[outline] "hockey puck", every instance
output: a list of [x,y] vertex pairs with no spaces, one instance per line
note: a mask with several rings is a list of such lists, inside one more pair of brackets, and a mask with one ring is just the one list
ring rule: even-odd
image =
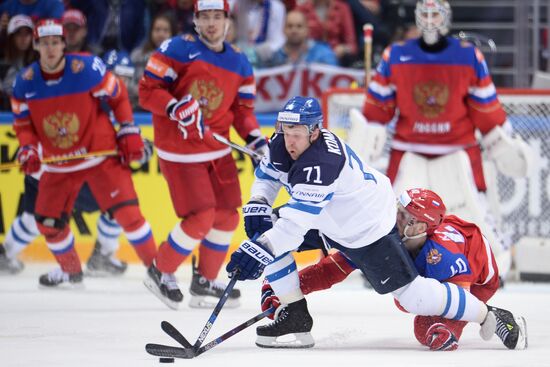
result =
[[174,363],[175,361],[175,359],[170,357],[161,357],[160,359],[159,357],[159,362],[162,363]]

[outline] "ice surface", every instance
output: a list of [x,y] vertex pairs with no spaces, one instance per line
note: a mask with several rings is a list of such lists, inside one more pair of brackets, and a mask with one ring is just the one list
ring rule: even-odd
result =
[[[160,328],[160,321],[165,320],[173,323],[193,344],[212,311],[191,309],[187,305],[190,296],[187,290],[191,274],[190,267],[183,266],[177,274],[185,296],[183,307],[178,311],[170,310],[146,290],[142,282],[146,269],[137,265],[130,266],[128,273],[119,278],[86,278],[84,290],[38,290],[38,275],[51,269],[54,264],[28,264],[24,272],[16,276],[0,276],[0,366],[80,367],[127,366],[167,366],[159,363],[158,358],[147,354],[143,347],[150,342],[177,346]],[[314,320],[313,335],[317,343],[313,349],[299,350],[268,350],[255,347],[255,326],[250,327],[193,360],[176,360],[175,365],[228,367],[339,366],[527,366],[550,366],[550,286],[524,283],[510,284],[496,294],[491,303],[525,316],[528,324],[529,348],[523,351],[508,351],[496,336],[487,343],[478,336],[478,325],[468,325],[462,336],[459,349],[453,352],[432,352],[417,343],[412,331],[412,315],[402,313],[395,308],[391,296],[381,296],[363,287],[361,278],[354,274],[344,282],[327,291],[308,295],[308,304]],[[208,337],[207,342],[260,312],[258,301],[260,281],[237,282],[243,294],[242,306],[237,309],[223,309]]]

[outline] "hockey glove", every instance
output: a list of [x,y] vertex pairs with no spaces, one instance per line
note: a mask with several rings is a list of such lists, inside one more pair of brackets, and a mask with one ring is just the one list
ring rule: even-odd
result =
[[32,145],[27,145],[20,148],[17,154],[17,159],[21,166],[21,170],[27,175],[30,175],[36,173],[40,170],[41,165],[41,161],[36,146]]
[[[268,139],[264,136],[258,131],[254,131],[248,135],[246,139],[246,147],[252,150],[257,153],[262,157],[266,155],[269,150]],[[252,163],[255,168],[259,164],[262,159],[257,159],[251,156]]]
[[121,124],[116,136],[118,149],[120,154],[122,163],[128,166],[133,161],[140,161],[144,155],[144,144],[140,132],[140,128],[132,123],[127,123],[125,124]]
[[441,323],[435,323],[427,330],[425,338],[426,338],[426,344],[431,350],[438,351],[452,351],[458,349],[458,340],[449,328],[445,325]]
[[272,208],[268,204],[263,201],[257,200],[250,200],[242,209],[246,234],[249,238],[253,238],[255,234],[260,235],[273,227],[272,218],[271,220]]
[[261,308],[263,312],[272,308],[272,312],[267,316],[272,320],[276,319],[278,312],[279,307],[281,303],[278,297],[276,296],[267,279],[264,279],[261,290]]
[[238,280],[256,279],[260,277],[264,270],[265,266],[269,265],[274,260],[274,256],[269,249],[255,240],[244,240],[236,251],[232,253],[231,257],[226,269],[231,278],[237,269],[240,270],[238,274]]
[[178,122],[178,129],[182,132],[183,139],[196,138],[203,139],[204,135],[204,126],[200,107],[197,101],[193,98],[191,94],[188,94],[179,101],[169,106],[167,112],[170,119]]

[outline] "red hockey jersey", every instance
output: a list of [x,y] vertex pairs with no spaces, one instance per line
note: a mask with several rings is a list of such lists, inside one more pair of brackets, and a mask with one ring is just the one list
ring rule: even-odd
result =
[[485,61],[481,52],[470,44],[447,36],[448,45],[443,51],[431,53],[423,50],[418,39],[394,44],[385,50],[369,88],[363,111],[368,121],[385,124],[390,122],[398,108],[399,114],[392,146],[396,150],[413,152],[430,155],[443,155],[476,144],[475,133],[476,128],[484,134],[496,126],[504,123],[506,116],[499,101]]
[[[35,145],[42,144],[43,158],[78,155],[99,151],[116,149],[116,133],[107,113],[100,107],[101,99],[107,100],[118,122],[133,122],[133,115],[124,83],[120,83],[116,77],[108,71],[100,58],[81,54],[69,54],[61,77],[56,80],[45,80],[37,62],[22,70],[17,76],[11,101],[14,118],[14,127],[21,146],[31,144]],[[57,172],[75,171],[99,164],[105,158],[93,158],[95,159],[69,161],[65,163],[47,165],[45,170]]]
[[193,139],[183,140],[175,122],[167,117],[166,108],[169,102],[174,99],[178,100],[190,93],[200,104],[206,128],[227,138],[232,125],[243,139],[252,131],[259,128],[257,121],[253,113],[255,94],[255,82],[252,68],[245,55],[226,42],[223,51],[219,53],[212,51],[199,39],[192,36],[177,36],[164,42],[150,58],[139,87],[139,99],[142,107],[152,112],[156,146],[159,156],[166,160],[178,162],[197,162],[213,160],[230,153],[226,146],[212,146],[197,138]]

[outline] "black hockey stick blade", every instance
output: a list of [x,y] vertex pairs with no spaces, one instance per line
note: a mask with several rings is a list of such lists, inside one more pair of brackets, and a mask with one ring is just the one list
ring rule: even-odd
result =
[[186,359],[190,359],[195,357],[195,353],[193,349],[176,347],[151,343],[145,345],[145,350],[150,354],[155,356],[164,357],[168,357]]
[[162,321],[161,324],[161,329],[168,335],[176,341],[185,348],[192,348],[193,346],[172,324],[167,321]]

